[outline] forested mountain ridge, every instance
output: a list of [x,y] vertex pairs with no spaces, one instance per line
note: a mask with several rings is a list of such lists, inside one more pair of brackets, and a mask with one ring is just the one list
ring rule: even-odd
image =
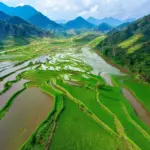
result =
[[90,29],[94,28],[94,25],[90,23],[83,18],[81,17],[77,17],[76,19],[69,21],[65,24],[65,28],[68,29]]
[[28,5],[14,7],[10,7],[1,2],[0,3],[0,11],[2,11],[7,14],[11,16],[17,16],[22,18],[26,20],[37,13],[39,12],[34,8]]
[[15,16],[10,16],[4,13],[5,12],[0,12],[0,38],[5,37],[11,36],[18,37],[28,37],[35,36],[42,37],[51,35],[51,33],[47,31],[42,30],[38,28],[26,21],[19,17]]
[[110,31],[113,27],[109,25],[106,23],[102,23],[96,27],[97,30],[102,32],[106,32]]
[[124,30],[110,34],[108,36],[105,40],[99,43],[97,47],[103,54],[113,59],[119,64],[126,66],[133,72],[137,73],[140,75],[139,77],[149,82],[150,82],[150,34],[150,15],[148,15],[132,23]]
[[41,13],[38,13],[28,19],[28,21],[35,25],[36,26],[42,28],[54,30],[63,30],[63,27],[55,22],[51,20],[47,17],[45,16]]

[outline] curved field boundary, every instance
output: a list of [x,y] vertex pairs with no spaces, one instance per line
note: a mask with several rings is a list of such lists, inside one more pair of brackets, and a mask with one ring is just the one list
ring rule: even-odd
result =
[[131,149],[136,150],[140,150],[140,148],[128,137],[127,136],[124,131],[124,127],[123,126],[116,115],[112,112],[104,105],[100,102],[98,89],[96,87],[96,98],[99,105],[104,109],[114,118],[114,122],[116,126],[116,129],[117,133],[119,136],[123,141],[125,145],[125,147],[126,145],[128,149],[133,150]]
[[25,86],[24,88],[14,94],[8,101],[5,105],[0,111],[0,120],[3,118],[13,103],[13,102],[18,95],[23,92],[26,88]]
[[[42,86],[40,87],[41,91],[42,91],[53,97],[54,102],[53,107],[49,114],[48,113],[48,117],[42,122],[40,124],[35,131],[30,137],[22,146],[20,149],[22,150],[26,150],[30,148],[31,149],[35,146],[32,142],[35,140],[38,135],[39,130],[46,126],[50,129],[50,132],[46,142],[46,146],[44,143],[43,148],[44,149],[49,149],[52,139],[56,126],[56,123],[58,119],[64,108],[63,101],[57,100],[57,96],[61,95],[59,94],[57,95],[53,94],[47,90],[44,86]],[[48,122],[48,126],[47,124]],[[49,125],[50,123],[50,127]],[[39,140],[38,142],[40,142]]]
[[150,140],[150,135],[139,125],[131,118],[125,106],[123,104],[122,107],[129,121],[133,124],[134,124],[134,125],[144,136],[149,142]]
[[81,110],[90,117],[94,120],[100,125],[107,131],[111,134],[115,136],[116,137],[118,137],[118,135],[109,127],[102,121],[94,114],[80,101],[72,96],[67,90],[60,86],[55,83],[55,86],[59,89],[64,92],[65,95],[78,105]]
[[[11,89],[12,84],[16,82],[21,80],[21,74],[22,74],[27,71],[24,71],[22,72],[18,75],[16,76],[16,80],[9,81],[4,84],[4,88],[1,92],[0,90],[0,95],[1,95],[8,90],[9,90],[10,87]],[[39,65],[35,68],[35,69],[39,67]],[[26,66],[28,67],[24,67],[27,68],[31,66]],[[12,74],[16,72],[17,71],[13,72]],[[36,66],[34,65],[30,67]],[[22,70],[21,68],[20,70]],[[10,73],[10,75],[11,75],[11,74]],[[9,75],[8,74],[8,76],[9,76]]]

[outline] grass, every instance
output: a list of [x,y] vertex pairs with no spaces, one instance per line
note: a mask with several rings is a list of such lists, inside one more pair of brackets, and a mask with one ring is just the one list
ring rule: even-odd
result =
[[130,106],[122,95],[118,87],[112,87],[114,88],[110,88],[105,90],[102,90],[101,88],[99,98],[102,104],[106,106],[112,112],[116,115],[122,124],[124,128],[125,132],[126,135],[137,145],[141,148],[146,150],[150,148],[149,143],[148,145],[149,141],[145,137],[140,130],[136,128],[134,124],[130,122],[125,113],[123,110],[122,106],[126,107],[127,109],[127,110],[137,124],[140,124],[142,129],[144,128],[148,134],[150,134],[149,129],[146,125],[142,124],[140,120],[137,117],[133,111]]
[[143,83],[135,80],[134,78],[128,77],[122,77],[114,76],[113,78],[120,86],[124,86],[128,88],[136,95],[137,99],[139,99],[144,105],[149,112],[150,112],[150,104],[149,97],[150,89],[149,85]]
[[[99,106],[96,101],[96,95],[95,91],[93,91],[89,89],[82,87],[74,87],[66,84],[62,84],[64,85],[60,85],[62,86],[69,91],[70,94],[74,96],[74,97],[78,99],[93,113],[102,121],[109,126],[109,127],[115,131],[116,130],[115,127],[113,118],[102,108],[100,107]],[[83,93],[85,94],[80,94]]]
[[[88,73],[93,69],[89,65],[82,61],[78,56],[74,57],[73,54],[81,54],[81,45],[88,44],[93,47],[105,38],[105,36],[100,36],[97,34],[87,33],[83,35],[69,39],[51,39],[47,38],[31,42],[30,44],[18,47],[17,46],[10,49],[5,49],[4,54],[0,54],[1,60],[28,60],[43,55],[50,55],[49,59],[42,63],[46,68],[53,67],[54,70],[43,69],[42,66],[35,69],[24,72],[19,77],[30,81],[27,85],[27,87],[38,87],[43,91],[54,97],[54,105],[52,111],[51,109],[46,119],[40,124],[36,130],[24,144],[21,149],[24,150],[39,150],[43,149],[60,150],[60,149],[67,150],[97,150],[101,149],[108,150],[141,149],[146,150],[150,149],[149,143],[150,141],[150,130],[137,116],[127,101],[121,93],[120,88],[123,85],[129,87],[150,111],[149,104],[150,106],[149,97],[149,87],[140,83],[133,82],[127,78],[126,79],[119,79],[116,77],[112,76],[112,78],[115,82],[115,87],[110,87],[105,85],[105,81],[99,76]],[[136,35],[136,36],[121,44],[120,46],[129,48],[137,42],[143,35]],[[85,71],[83,72],[64,69],[65,66],[70,66]],[[8,103],[7,107],[4,107],[2,112],[0,112],[0,117],[5,115],[5,113],[11,105]],[[55,59],[57,53],[65,55],[63,58],[57,56],[57,60],[53,63],[49,61]],[[64,76],[67,75],[71,81],[64,81]],[[14,95],[9,102],[13,105]],[[71,85],[71,82],[78,83],[75,85]],[[24,56],[19,57],[20,53]],[[16,55],[15,59],[11,57]],[[92,40],[90,44],[88,40]],[[59,70],[55,70],[58,66]],[[68,52],[72,54],[67,55]]]
[[90,150],[92,149],[97,150],[102,149],[109,150],[111,146],[112,150],[120,149],[124,150],[124,147],[121,141],[114,139],[111,134],[110,134],[106,131],[100,126],[82,112],[81,111],[76,104],[71,101],[70,99],[66,98],[65,97],[64,102],[65,107],[64,111],[60,117],[56,130],[55,135],[54,135],[50,149],[53,150],[58,150],[62,149],[69,150],[79,150],[83,149]]
[[123,42],[118,45],[118,47],[124,48],[128,48],[132,46],[139,40],[144,36],[142,34],[138,34],[136,35],[135,35]]
[[105,36],[100,36],[96,38],[88,43],[88,47],[89,46],[93,48],[97,48],[95,47],[107,37]]
[[143,47],[144,43],[139,43],[141,44],[137,44],[128,49],[128,54],[131,54],[140,49]]

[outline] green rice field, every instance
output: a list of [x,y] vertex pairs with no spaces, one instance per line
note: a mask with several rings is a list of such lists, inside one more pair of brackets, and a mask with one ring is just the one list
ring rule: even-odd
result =
[[[5,48],[0,52],[0,140],[0,149],[3,150],[89,150],[150,150],[150,88],[148,84],[140,82],[135,78],[129,74],[122,73],[120,70],[110,65],[100,56],[94,52],[93,48],[101,41],[105,39],[105,36],[100,36],[91,33],[66,39],[56,39],[46,38],[33,40],[25,45],[21,45]],[[139,35],[119,45],[121,47],[129,47],[127,43],[133,44],[143,36]],[[12,139],[9,137],[11,135]]]

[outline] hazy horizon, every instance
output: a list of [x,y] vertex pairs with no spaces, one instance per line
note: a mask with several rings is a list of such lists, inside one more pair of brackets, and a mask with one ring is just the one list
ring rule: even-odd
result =
[[108,17],[112,17],[117,19],[124,20],[130,18],[134,18],[136,19],[144,16],[149,14],[150,12],[150,1],[148,0],[132,0],[132,2],[129,0],[124,1],[116,0],[79,0],[51,0],[2,0],[0,1],[9,6],[15,7],[17,6],[30,5],[50,18],[54,20],[71,20],[77,17],[77,16],[81,16],[85,18],[87,18],[91,16],[99,19],[101,18]]

